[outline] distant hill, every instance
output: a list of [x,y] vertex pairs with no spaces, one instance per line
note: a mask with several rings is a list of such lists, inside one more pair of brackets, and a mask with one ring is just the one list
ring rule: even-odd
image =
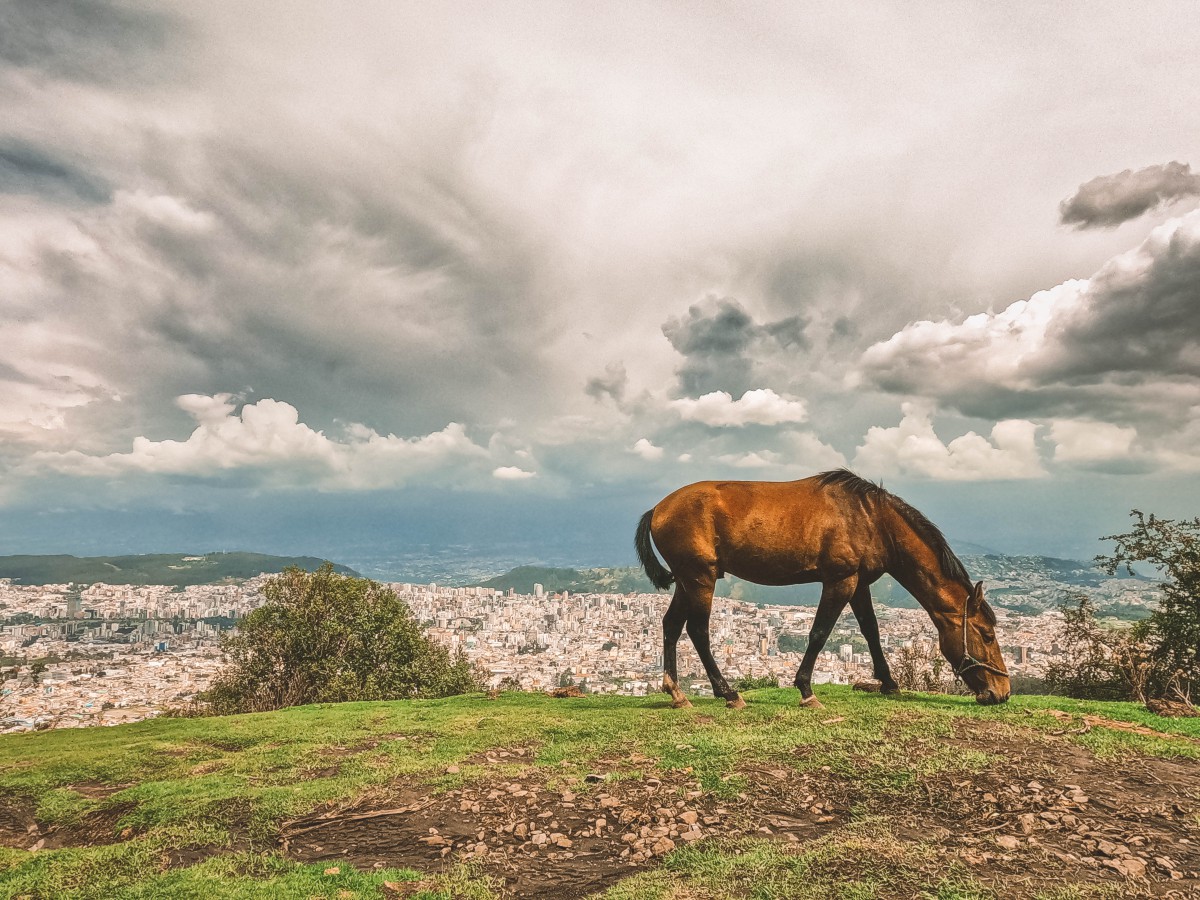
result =
[[[11,578],[14,583],[29,585],[74,583],[81,584],[101,583],[112,584],[187,586],[250,578],[264,573],[277,573],[292,565],[311,571],[325,562],[317,557],[290,557],[242,552],[202,554],[155,554],[105,557],[78,557],[67,555],[30,555],[0,556],[0,578]],[[359,574],[344,566],[334,565],[336,572],[352,575]]]
[[[1130,605],[1122,590],[1113,591],[1116,582],[1144,584],[1150,594],[1155,580],[1138,575],[1107,575],[1088,562],[1037,556],[1006,556],[995,554],[963,554],[962,559],[973,578],[984,581],[989,599],[996,606],[1027,612],[1056,608],[1070,593],[1091,592],[1098,608],[1125,618],[1140,618],[1149,613],[1145,605]],[[640,568],[560,568],[521,566],[481,583],[485,587],[530,595],[539,582],[547,592],[596,593],[651,592],[655,590]],[[754,584],[729,575],[717,583],[716,595],[756,603],[795,605],[817,605],[822,586],[815,584],[776,587]],[[877,603],[887,606],[914,608],[917,602],[891,578],[886,575],[872,586],[872,594]]]

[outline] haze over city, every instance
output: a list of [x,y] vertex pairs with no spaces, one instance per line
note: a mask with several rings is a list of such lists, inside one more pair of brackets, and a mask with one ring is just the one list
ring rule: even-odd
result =
[[846,465],[928,513],[958,546],[1089,559],[1135,507],[1170,517],[1195,516],[1200,498],[1200,174],[1190,168],[1200,135],[1188,85],[1200,82],[1200,35],[1193,6],[1055,5],[1019,17],[991,4],[754,5],[392,4],[13,2],[0,7],[0,535],[7,554],[243,550],[327,556],[371,574],[405,576],[405,555],[468,562],[629,565],[636,517],[674,487],[704,478],[790,479]]

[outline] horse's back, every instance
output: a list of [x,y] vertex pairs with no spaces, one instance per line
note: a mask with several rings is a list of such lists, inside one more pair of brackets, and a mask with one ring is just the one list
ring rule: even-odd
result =
[[875,526],[861,503],[851,501],[843,491],[823,485],[818,477],[788,482],[708,481],[687,485],[664,498],[653,510],[653,538],[673,571],[705,566],[758,583],[785,584],[821,580],[875,565],[863,556],[874,557],[879,545]]

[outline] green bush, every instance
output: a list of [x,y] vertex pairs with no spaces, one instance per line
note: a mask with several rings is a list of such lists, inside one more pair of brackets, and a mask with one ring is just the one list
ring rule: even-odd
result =
[[479,678],[462,653],[452,657],[445,647],[427,638],[403,601],[389,588],[370,580],[337,574],[329,563],[312,573],[293,567],[268,581],[263,590],[267,602],[244,618],[237,632],[223,644],[230,663],[200,699],[216,714],[270,710],[309,703],[444,697],[480,689]]

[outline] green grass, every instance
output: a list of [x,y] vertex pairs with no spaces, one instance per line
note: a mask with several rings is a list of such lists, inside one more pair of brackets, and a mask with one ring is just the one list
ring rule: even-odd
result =
[[[29,798],[42,822],[68,826],[102,810],[116,809],[108,827],[134,836],[118,844],[51,851],[0,850],[0,897],[241,897],[380,896],[382,882],[416,878],[412,872],[356,873],[345,867],[334,877],[271,854],[281,822],[327,804],[345,803],[402,781],[424,782],[432,791],[449,790],[483,775],[515,774],[528,765],[543,767],[547,781],[587,791],[583,778],[593,767],[607,770],[638,753],[646,760],[626,765],[619,777],[633,778],[659,770],[687,769],[717,796],[733,797],[747,785],[739,769],[756,762],[808,771],[823,769],[853,778],[865,797],[901,794],[929,774],[983,770],[992,760],[986,752],[967,752],[947,741],[959,720],[985,720],[1017,736],[1025,728],[1060,733],[1097,753],[1200,757],[1200,720],[1164,720],[1128,703],[1086,703],[1051,697],[1020,697],[1002,707],[981,707],[964,697],[914,695],[897,701],[826,685],[818,689],[826,710],[799,709],[793,689],[751,691],[745,711],[727,711],[722,702],[700,700],[692,710],[671,710],[663,697],[589,697],[559,701],[537,694],[507,693],[492,701],[478,695],[442,700],[309,706],[270,713],[212,718],[152,720],[118,727],[0,736],[0,795]],[[815,884],[844,863],[870,818],[841,830],[837,841],[796,854],[771,844],[680,849],[660,869],[629,879],[605,896],[612,898],[691,896],[785,897],[800,882]],[[881,870],[859,863],[830,896],[873,896],[872,892],[924,864],[911,846]],[[1144,725],[1167,736],[1145,736],[1099,727],[1077,736],[1047,708]],[[961,873],[946,873],[927,896],[963,899],[988,896]],[[171,868],[171,852],[202,849],[222,851],[196,865]],[[484,750],[527,748],[527,754],[487,765],[476,759]],[[430,888],[429,898],[468,890],[445,883]]]

